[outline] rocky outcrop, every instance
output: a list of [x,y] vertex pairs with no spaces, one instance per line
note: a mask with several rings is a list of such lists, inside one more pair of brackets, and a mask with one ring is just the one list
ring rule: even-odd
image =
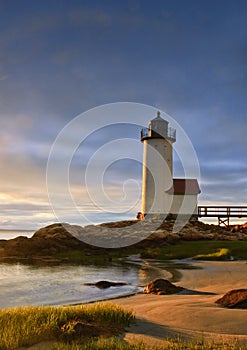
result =
[[168,241],[173,241],[175,242],[181,240],[186,241],[209,240],[247,240],[247,234],[243,232],[232,232],[224,227],[220,227],[216,225],[205,224],[205,223],[198,221],[189,221],[179,232],[175,233],[172,232],[173,230],[174,221],[170,220],[171,221],[165,221],[160,225],[159,229],[152,233],[152,235],[148,238],[151,240],[156,237],[157,234],[164,239]]
[[50,257],[60,253],[67,252],[70,250],[78,250],[82,249],[86,251],[94,249],[94,248],[81,241],[76,238],[66,230],[66,226],[59,223],[50,225],[35,232],[31,238],[24,237],[22,236],[6,241],[0,252],[0,256],[9,257],[15,257],[26,258],[43,256]]
[[125,282],[118,282],[106,281],[102,280],[104,281],[99,281],[95,283],[85,283],[84,285],[90,286],[94,286],[100,289],[106,289],[111,287],[115,287],[127,285],[129,284]]
[[228,292],[221,298],[216,301],[216,303],[224,307],[228,308],[232,308],[247,309],[247,289],[235,289],[237,290],[232,290]]
[[164,295],[175,294],[180,292],[184,290],[184,288],[173,284],[167,280],[163,279],[155,279],[148,283],[148,284],[144,290],[144,293],[147,294],[153,294]]
[[127,253],[130,247],[139,249],[154,248],[174,244],[180,241],[211,240],[247,240],[247,234],[240,232],[234,232],[218,226],[205,224],[199,221],[190,221],[177,233],[173,233],[174,220],[161,221],[149,220],[129,220],[119,222],[100,224],[102,225],[90,225],[83,227],[75,225],[56,223],[40,229],[30,238],[24,237],[18,237],[14,239],[0,241],[0,258],[11,258],[16,257],[25,259],[43,257],[50,258],[69,251],[78,250],[83,251],[88,256],[94,253],[104,254],[108,257],[107,249],[101,248],[97,246],[93,246],[94,243],[103,247],[114,248],[119,248],[119,244],[123,246],[122,251]]

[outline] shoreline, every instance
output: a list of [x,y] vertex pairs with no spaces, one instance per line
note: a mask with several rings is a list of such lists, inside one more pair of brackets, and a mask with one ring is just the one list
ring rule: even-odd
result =
[[[219,297],[230,289],[243,287],[246,280],[247,265],[247,261],[213,262],[198,261],[194,262],[188,261],[176,261],[179,263],[187,263],[194,266],[196,269],[180,269],[182,276],[181,280],[176,283],[190,290],[193,290],[194,294],[155,295],[147,294],[137,294],[108,300],[110,303],[121,306],[126,311],[130,310],[135,312],[136,318],[129,328],[119,337],[131,344],[138,344],[142,343],[149,347],[169,345],[169,341],[177,341],[179,340],[193,344],[193,341],[208,344],[213,349],[216,343],[224,343],[229,345],[236,349],[242,345],[247,346],[247,340],[246,317],[247,310],[235,309],[225,309],[216,305],[215,302]],[[54,341],[42,341],[30,347],[22,347],[18,350],[37,349],[52,349]]]
[[[132,256],[130,256],[125,259],[125,263],[129,263],[132,265],[136,265],[140,267],[140,268],[144,266],[148,261],[150,272],[150,277],[146,278],[145,282],[134,286],[136,291],[131,292],[117,295],[112,297],[108,297],[92,301],[86,301],[85,304],[90,304],[100,302],[109,302],[114,301],[120,299],[124,299],[132,297],[139,295],[146,295],[143,291],[147,283],[148,283],[154,278],[161,278],[168,279],[173,283],[180,283],[181,279],[182,279],[183,271],[187,270],[186,266],[191,266],[193,261],[193,260],[189,259],[179,260],[166,261],[151,259],[144,259],[138,258],[138,260],[132,259]],[[156,272],[155,276],[151,276],[151,270]],[[68,304],[71,305],[79,305],[83,303],[79,302],[75,304]],[[181,268],[181,265],[185,265],[185,268]],[[156,266],[156,262],[157,263],[162,266]],[[170,275],[170,277],[167,276]]]
[[[40,303],[38,299],[27,303],[23,299],[21,304],[9,301],[6,304],[2,299],[1,309],[8,308],[12,308],[24,305],[53,305],[57,306],[70,305],[74,305],[100,302],[105,301],[105,302],[120,298],[123,298],[135,295],[143,291],[144,286],[152,279],[158,276],[161,278],[169,278],[173,276],[173,271],[177,270],[173,263],[166,263],[142,259],[134,255],[120,261],[116,264],[111,264],[110,270],[106,272],[104,268],[100,274],[95,274],[93,278],[90,266],[78,265],[65,265],[60,270],[59,265],[49,265],[39,266],[38,271],[40,272],[38,278],[42,281],[44,277],[48,272],[51,274],[55,273],[54,281],[59,278],[63,279],[66,286],[67,277],[64,274],[64,270],[70,269],[74,270],[74,268],[79,269],[78,273],[83,275],[84,268],[89,270],[89,276],[81,279],[77,278],[75,282],[75,288],[71,287],[76,292],[74,300],[66,299],[68,297],[59,294],[59,300],[54,301],[52,295],[58,291],[50,289],[51,299],[48,294],[45,303],[43,298]],[[20,276],[24,276],[25,285],[30,284],[32,289],[33,280],[29,281],[33,273],[33,265],[11,264],[7,264],[3,263],[3,274],[7,275],[6,268],[13,273],[17,273],[15,266],[18,266],[19,285],[20,287]],[[84,284],[88,282],[95,282],[106,279],[122,282],[127,282],[128,285],[121,287],[113,287],[109,289],[98,290],[98,288],[85,286],[84,292]],[[128,280],[127,271],[132,271],[129,279]],[[82,294],[77,294],[80,289]],[[120,272],[118,276],[116,270]],[[17,283],[15,279],[14,283]],[[48,289],[44,292],[48,292]]]
[[199,339],[204,339],[210,341],[219,342],[223,340],[235,341],[236,340],[247,345],[247,335],[246,320],[247,310],[241,309],[229,309],[221,307],[214,302],[231,289],[246,288],[247,261],[215,262],[198,261],[189,263],[197,267],[203,268],[201,269],[180,270],[182,278],[177,284],[194,292],[192,293],[183,293],[171,295],[160,295],[140,294],[109,301],[128,309],[133,310],[136,316],[136,323],[130,327],[124,337],[129,342],[134,343],[142,341],[151,345],[160,345],[167,341],[167,338],[175,338],[179,337],[186,340]]

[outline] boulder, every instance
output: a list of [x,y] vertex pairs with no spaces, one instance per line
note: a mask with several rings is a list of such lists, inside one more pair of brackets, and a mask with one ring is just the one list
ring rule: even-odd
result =
[[247,289],[235,289],[237,290],[232,290],[228,292],[221,298],[216,301],[216,303],[224,307],[231,308],[247,309]]
[[192,232],[187,232],[183,234],[182,234],[181,238],[184,240],[189,241],[195,241],[204,239],[203,234],[199,232],[195,232],[191,231]]
[[165,239],[167,237],[167,233],[162,230],[158,230],[154,232],[153,232],[150,237],[150,239]]
[[148,283],[148,284],[144,290],[144,293],[149,294],[167,295],[171,294],[175,294],[180,292],[185,289],[184,288],[179,286],[177,286],[165,279],[155,279]]
[[56,223],[40,229],[34,233],[34,235],[30,238],[20,236],[9,240],[5,243],[4,248],[0,253],[1,256],[8,257],[14,257],[29,258],[41,256],[52,256],[58,253],[66,252],[69,250],[80,250],[92,247],[77,239],[69,233],[66,228],[73,227],[72,225]]
[[166,240],[169,244],[170,243],[176,242],[180,240],[180,235],[176,233],[171,233],[167,235]]
[[95,283],[86,283],[83,285],[91,286],[95,286],[100,289],[104,289],[109,288],[113,286],[115,287],[120,286],[128,285],[128,283],[124,282],[116,282],[108,281],[102,280],[104,281],[99,281]]

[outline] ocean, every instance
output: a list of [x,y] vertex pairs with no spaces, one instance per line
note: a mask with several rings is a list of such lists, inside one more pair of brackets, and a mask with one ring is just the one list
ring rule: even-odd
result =
[[34,234],[35,230],[10,230],[0,229],[0,240],[3,239],[11,239],[15,238],[19,236],[26,236],[30,238],[33,234]]
[[[68,264],[58,265],[38,266],[19,263],[0,263],[0,308],[6,308],[27,305],[57,305],[74,304],[108,299],[133,294],[141,290],[143,285],[155,277],[160,277],[167,278],[171,277],[168,267],[146,260],[139,259],[138,257],[130,257],[132,258],[105,266],[66,265]],[[99,289],[94,286],[86,286],[85,283],[93,283],[102,280],[108,280],[118,282],[125,282],[129,284],[118,287],[111,287],[107,289]],[[0,230],[0,239],[10,239],[21,235],[31,237],[34,232],[26,231],[14,231]]]
[[[83,266],[63,265],[39,267],[35,266],[18,264],[10,264],[0,263],[0,308],[11,307],[25,305],[54,305],[75,304],[83,302],[88,302],[112,298],[121,295],[128,295],[136,292],[138,288],[138,267],[126,264],[115,266]],[[119,287],[113,287],[103,290],[93,286],[85,286],[84,283],[90,283],[105,279],[113,281],[126,282],[130,284]]]

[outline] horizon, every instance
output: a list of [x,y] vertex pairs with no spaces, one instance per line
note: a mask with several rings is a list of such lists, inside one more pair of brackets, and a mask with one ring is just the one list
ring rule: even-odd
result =
[[[46,226],[41,226],[41,227],[29,229],[21,228],[0,228],[0,232],[27,232],[32,233],[30,232],[35,232],[40,229]],[[218,222],[217,218],[211,218],[204,220],[201,218],[199,218],[198,221],[203,223],[206,224],[217,226],[219,226],[218,223]],[[236,217],[234,220],[230,220],[229,227],[238,225],[242,225],[246,223],[247,223],[247,218],[243,219],[236,219]],[[110,221],[106,221],[106,222],[97,223],[97,222],[91,224],[94,225],[98,225],[106,223],[109,223]],[[125,219],[128,220],[136,220],[136,218],[128,218],[130,219]],[[59,223],[54,221],[48,225]],[[68,223],[72,225],[78,225],[75,223]],[[112,222],[122,222],[117,220],[115,221],[111,221]],[[224,228],[224,226],[220,226],[220,227]],[[0,238],[1,240],[1,236]]]

